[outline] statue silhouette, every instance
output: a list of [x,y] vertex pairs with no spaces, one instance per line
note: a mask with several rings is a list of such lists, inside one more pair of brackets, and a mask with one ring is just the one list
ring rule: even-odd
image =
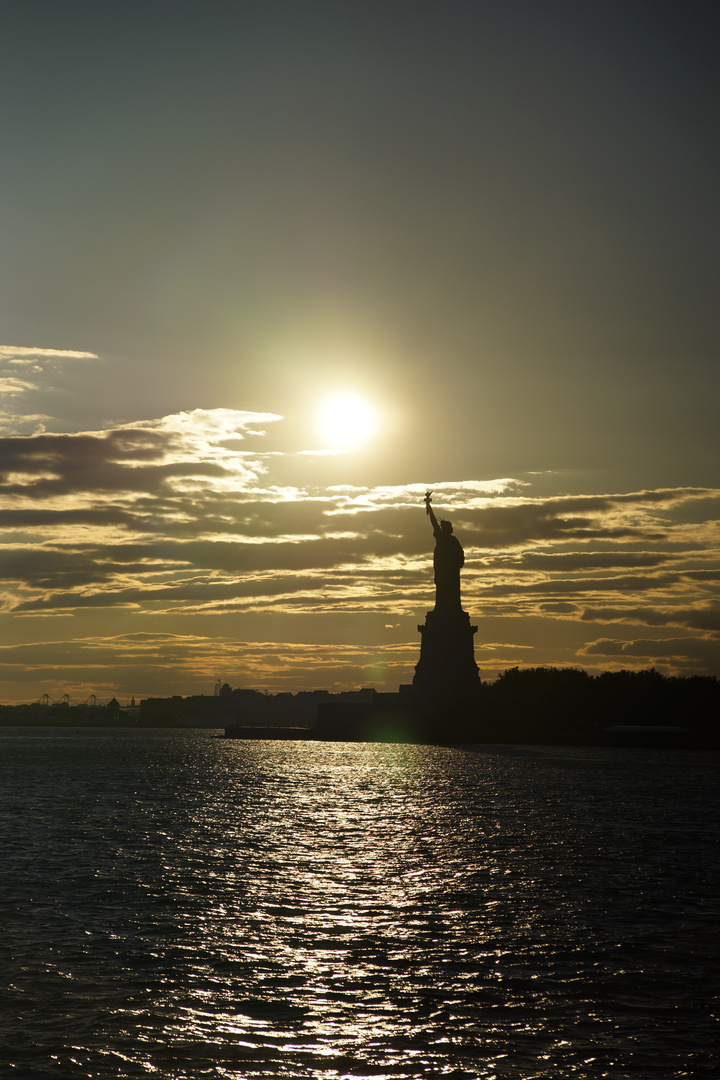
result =
[[478,626],[471,626],[468,613],[461,608],[460,571],[464,563],[463,548],[453,533],[451,522],[444,520],[437,520],[431,506],[432,491],[427,491],[425,498],[425,508],[431,522],[435,539],[434,560],[434,577],[436,589],[435,608],[427,613],[425,624],[417,627],[422,636],[420,656],[413,680],[413,690],[428,708],[445,708],[454,702],[454,708],[460,702],[474,701],[480,685],[478,669],[474,659],[473,638]]
[[431,491],[427,491],[425,498],[426,512],[430,518],[436,543],[433,557],[436,592],[435,609],[443,611],[461,611],[460,580],[460,570],[464,563],[464,553],[461,544],[454,535],[451,522],[446,520],[437,520],[431,506]]

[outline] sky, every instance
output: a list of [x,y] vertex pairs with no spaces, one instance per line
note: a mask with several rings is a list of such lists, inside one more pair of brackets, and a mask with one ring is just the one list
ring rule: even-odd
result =
[[269,691],[391,689],[412,680],[425,613],[433,606],[432,532],[422,504],[426,489],[465,547],[463,603],[477,627],[475,656],[484,680],[514,666],[556,665],[597,671],[654,667],[667,674],[720,674],[719,352],[720,16],[714,3],[653,0],[360,0],[142,0],[26,0],[3,5],[0,32],[0,703],[73,699],[212,693],[216,680]]

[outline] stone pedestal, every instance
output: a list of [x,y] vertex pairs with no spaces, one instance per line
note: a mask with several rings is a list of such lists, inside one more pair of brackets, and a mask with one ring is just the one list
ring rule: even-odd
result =
[[477,693],[480,687],[479,673],[474,658],[473,638],[478,626],[471,626],[468,613],[458,606],[448,609],[437,607],[427,613],[425,624],[417,627],[422,636],[420,658],[415,670],[413,682],[413,691],[427,698],[440,699],[466,698]]

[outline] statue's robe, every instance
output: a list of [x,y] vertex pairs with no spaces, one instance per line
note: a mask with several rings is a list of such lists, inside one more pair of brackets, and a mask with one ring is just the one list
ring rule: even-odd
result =
[[453,534],[438,529],[435,533],[436,543],[433,559],[434,567],[434,577],[436,588],[436,608],[461,610],[460,587],[460,570],[464,563],[464,553],[461,544]]

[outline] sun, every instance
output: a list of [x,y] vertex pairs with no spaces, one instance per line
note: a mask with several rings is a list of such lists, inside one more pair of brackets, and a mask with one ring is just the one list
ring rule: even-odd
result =
[[341,394],[326,400],[319,410],[319,427],[322,434],[334,447],[357,448],[365,444],[372,437],[377,427],[377,415],[374,409],[360,397],[350,394]]

